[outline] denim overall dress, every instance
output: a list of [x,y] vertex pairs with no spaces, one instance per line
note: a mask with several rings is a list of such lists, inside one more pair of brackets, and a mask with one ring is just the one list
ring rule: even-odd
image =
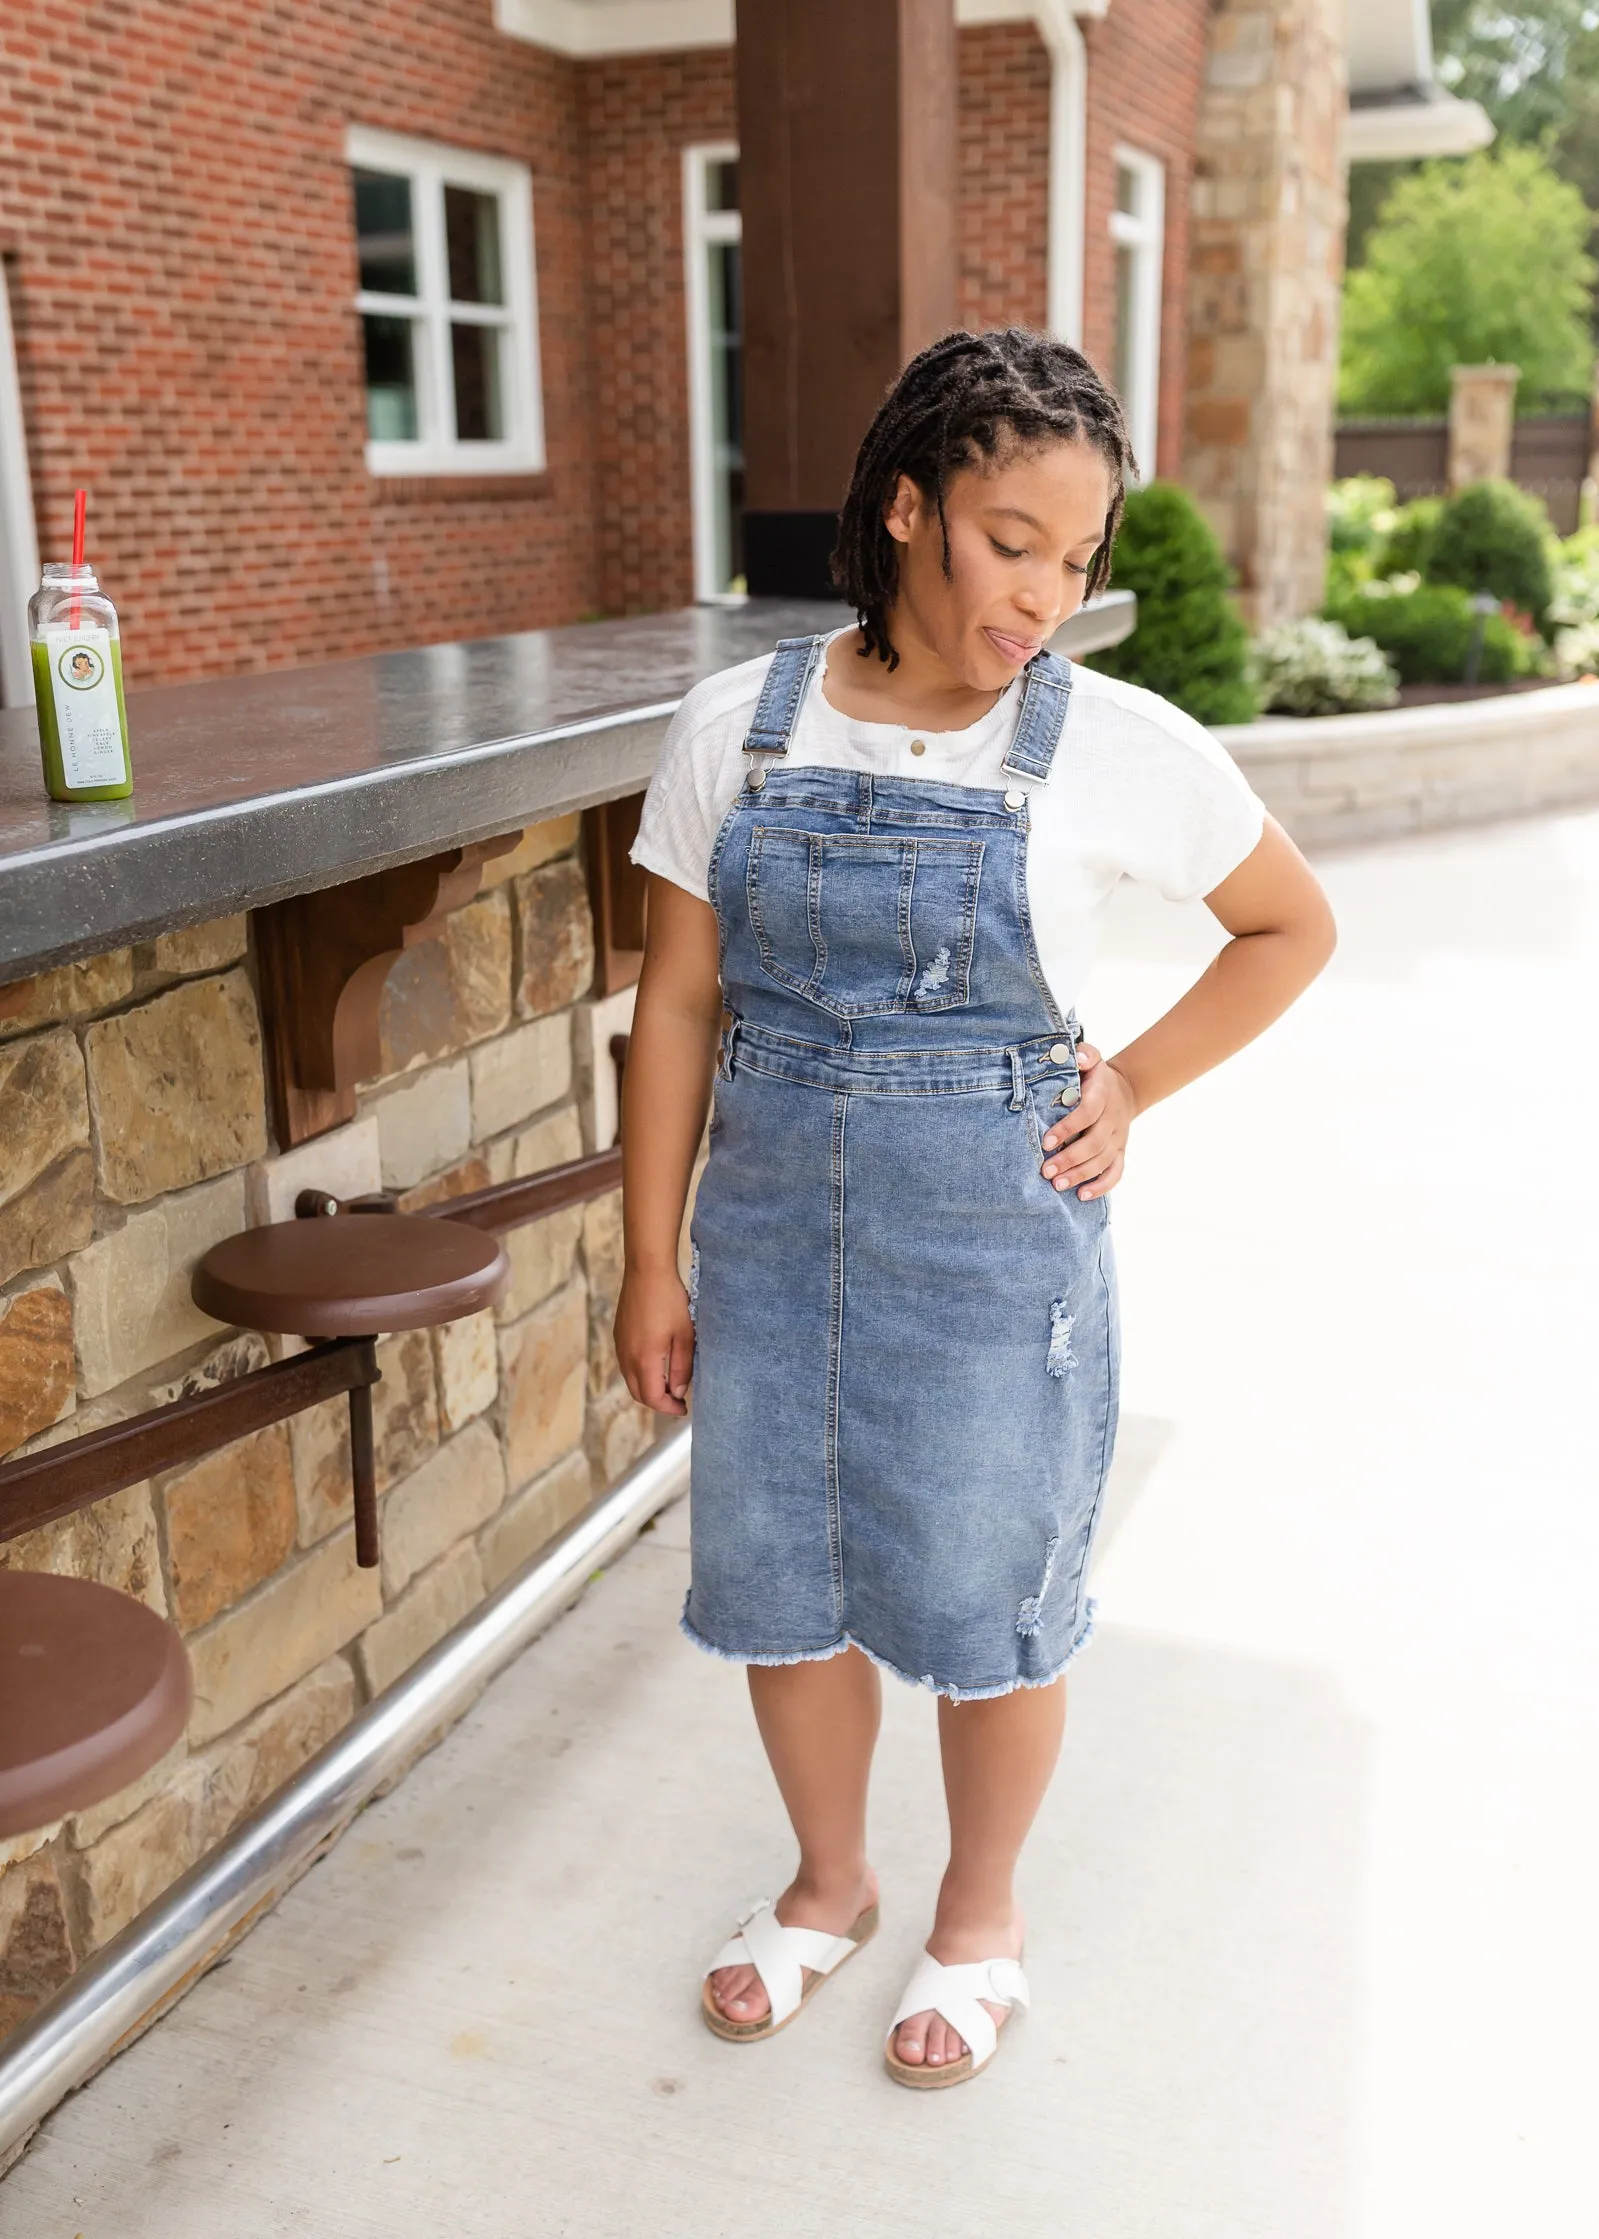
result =
[[778,1664],[829,1657],[853,1644],[898,1674],[960,1701],[1053,1681],[1091,1630],[1085,1573],[1115,1432],[1120,1341],[1107,1202],[1057,1190],[1041,1175],[1043,1133],[1079,1096],[1077,1020],[1057,1007],[1038,964],[1027,904],[1028,788],[1049,781],[1070,700],[1070,664],[1044,653],[1030,662],[1003,790],[783,762],[826,639],[781,642],[745,741],[746,777],[716,837],[709,868],[726,1013],[717,1058],[708,1155],[692,1215],[691,1585],[682,1620],[691,1640],[740,1662]]

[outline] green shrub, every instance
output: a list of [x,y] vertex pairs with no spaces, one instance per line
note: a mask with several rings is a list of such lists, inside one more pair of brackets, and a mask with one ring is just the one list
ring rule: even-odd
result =
[[[1403,684],[1463,682],[1477,618],[1467,593],[1459,587],[1427,584],[1397,594],[1375,584],[1328,603],[1327,619],[1338,622],[1350,635],[1371,638],[1391,658]],[[1503,616],[1487,615],[1477,679],[1484,683],[1508,681],[1533,666],[1529,644]]]
[[1468,486],[1443,507],[1423,572],[1430,583],[1455,585],[1469,592],[1488,592],[1528,613],[1541,630],[1545,624],[1554,590],[1549,548],[1551,536],[1547,512],[1541,502],[1508,481],[1486,481]]
[[1370,553],[1379,545],[1396,512],[1397,494],[1393,482],[1385,477],[1357,475],[1333,482],[1327,493],[1326,505],[1330,550],[1335,553]]
[[1092,656],[1093,668],[1158,692],[1204,724],[1251,722],[1259,710],[1249,671],[1247,633],[1228,595],[1228,569],[1219,544],[1191,497],[1174,484],[1156,481],[1128,493],[1125,519],[1114,550],[1113,584],[1139,596],[1138,626],[1128,641]]
[[1425,574],[1445,500],[1439,497],[1421,497],[1400,508],[1394,523],[1387,533],[1374,559],[1373,573],[1385,577],[1408,573]]
[[1386,656],[1371,638],[1352,639],[1338,623],[1314,617],[1284,622],[1263,633],[1254,646],[1254,664],[1264,710],[1311,716],[1380,709],[1393,705],[1397,696],[1394,671]]

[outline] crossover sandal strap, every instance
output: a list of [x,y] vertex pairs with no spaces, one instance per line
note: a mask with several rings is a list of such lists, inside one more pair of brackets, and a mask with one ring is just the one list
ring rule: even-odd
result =
[[975,2070],[991,2057],[997,2045],[998,2028],[980,2000],[1026,2007],[1030,2002],[1026,1979],[1019,1962],[1006,1956],[985,1962],[944,1965],[925,1952],[914,1970],[890,2026],[889,2038],[904,2020],[924,2011],[936,2012],[957,2031],[970,2049]]
[[741,1919],[739,1931],[723,1946],[705,1971],[707,1976],[725,1967],[743,1964],[754,1966],[771,2004],[771,2022],[774,2027],[791,2016],[801,2004],[804,1990],[803,1969],[828,1974],[856,1947],[850,1937],[779,1923],[770,1900],[763,1900]]

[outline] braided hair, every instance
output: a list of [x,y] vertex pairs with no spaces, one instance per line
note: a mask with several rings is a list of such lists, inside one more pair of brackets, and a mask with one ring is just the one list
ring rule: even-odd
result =
[[1088,571],[1087,596],[1102,590],[1109,579],[1113,542],[1121,521],[1127,479],[1137,471],[1120,401],[1082,353],[1052,338],[1015,326],[983,333],[952,331],[908,362],[881,405],[859,449],[830,564],[833,581],[857,612],[866,656],[875,652],[891,670],[899,664],[886,624],[898,582],[898,549],[883,520],[901,474],[908,476],[937,506],[946,580],[952,575],[944,495],[958,472],[1055,439],[1091,444],[1111,469],[1111,496],[1103,538]]

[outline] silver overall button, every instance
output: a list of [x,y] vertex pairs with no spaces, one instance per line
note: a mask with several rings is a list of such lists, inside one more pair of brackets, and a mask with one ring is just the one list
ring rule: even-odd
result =
[[1006,791],[1004,795],[1005,806],[1013,810],[1021,809],[1025,804],[1026,794],[1021,789],[1013,788]]
[[763,768],[753,767],[748,772],[746,782],[749,789],[758,790],[762,788],[766,781],[766,774]]
[[1071,1044],[1063,1042],[1056,1042],[1050,1046],[1048,1054],[1051,1062],[1057,1064],[1066,1063],[1073,1053]]

